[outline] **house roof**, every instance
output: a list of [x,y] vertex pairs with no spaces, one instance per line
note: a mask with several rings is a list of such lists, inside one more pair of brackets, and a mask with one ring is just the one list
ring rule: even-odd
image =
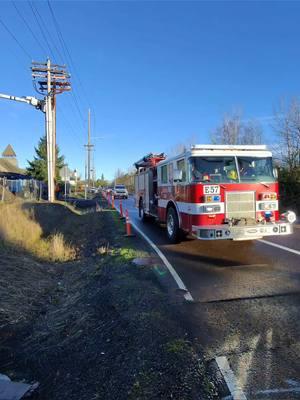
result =
[[16,157],[16,153],[15,152],[10,144],[8,144],[8,145],[4,151],[3,150],[2,157]]
[[0,173],[10,173],[26,175],[26,171],[23,169],[22,169],[10,162],[10,160],[6,158],[0,158]]

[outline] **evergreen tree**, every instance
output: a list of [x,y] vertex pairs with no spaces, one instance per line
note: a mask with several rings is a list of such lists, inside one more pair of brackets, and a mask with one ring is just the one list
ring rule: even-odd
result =
[[[36,157],[35,155],[33,161],[28,161],[29,166],[27,168],[27,173],[35,179],[43,181],[47,181],[47,145],[45,136],[40,138],[37,148],[35,146]],[[64,156],[59,156],[59,149],[57,145],[56,148],[56,180],[59,180],[59,171],[64,165]]]
[[97,187],[101,186],[102,187],[107,186],[108,183],[104,176],[103,172],[101,175],[101,178],[99,179],[97,179],[96,184]]

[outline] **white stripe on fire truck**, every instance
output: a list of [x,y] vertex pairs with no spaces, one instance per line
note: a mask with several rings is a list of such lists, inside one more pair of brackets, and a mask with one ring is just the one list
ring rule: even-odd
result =
[[[179,212],[192,215],[197,215],[208,214],[210,213],[204,211],[204,207],[219,206],[220,206],[220,211],[216,212],[213,212],[213,214],[224,214],[225,212],[225,206],[223,202],[213,203],[196,203],[180,202],[176,202]],[[169,201],[170,200],[160,199],[158,201],[158,206],[164,208],[166,208]]]
[[[224,214],[225,212],[225,203],[220,202],[216,203],[194,203],[180,202],[176,202],[179,212],[180,212],[187,214],[196,215],[208,214],[208,212],[205,212],[203,208],[207,206],[212,206],[219,205],[221,209],[217,212],[214,212],[214,214]],[[265,203],[263,204],[275,203],[277,203],[276,204],[275,208],[272,208],[272,211],[277,211],[278,209],[278,200],[273,200],[275,201],[256,201],[256,210],[257,212],[261,211],[265,211],[260,209],[260,204]],[[160,199],[158,201],[158,206],[164,208],[166,208],[170,200]]]

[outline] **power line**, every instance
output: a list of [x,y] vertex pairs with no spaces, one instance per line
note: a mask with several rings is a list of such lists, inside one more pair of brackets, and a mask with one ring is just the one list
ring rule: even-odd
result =
[[[68,62],[71,73],[72,73],[73,69],[76,70],[73,67],[73,62],[69,51],[67,46],[65,42],[60,28],[52,7],[49,0],[47,2],[53,21],[56,30],[57,36],[59,41],[66,60]],[[85,120],[79,106],[79,97],[73,87],[73,91],[71,93],[74,103],[80,118],[81,118],[83,125],[84,130],[85,128]],[[75,73],[74,74],[75,77]]]
[[37,13],[34,6],[32,1],[28,1],[37,24],[38,25],[42,35],[48,47],[50,54],[52,57],[54,61],[56,61],[56,57],[55,57],[53,52],[52,51],[51,47],[45,34],[42,26],[37,16]]
[[[46,27],[43,19],[40,13],[37,8],[33,3],[33,1],[29,1],[29,4],[31,8],[32,12],[41,32],[46,43],[54,60],[54,62],[56,58],[53,53],[51,43],[53,43],[53,45],[58,55],[63,62],[64,62],[64,57],[63,57],[61,52],[60,51],[57,47],[54,40]],[[82,120],[81,122],[83,126],[84,130],[85,129],[84,120],[82,113],[80,109],[78,100],[75,93],[74,94],[72,90],[71,95],[78,113]],[[46,33],[48,35],[49,41],[47,38]],[[43,27],[44,24],[44,29]],[[45,32],[44,30],[45,27]]]
[[[45,23],[42,16],[37,7],[38,6],[34,6],[36,12],[41,20],[42,23],[44,28],[45,28],[45,31],[49,38],[52,38],[52,35],[51,34],[47,28],[47,24],[45,24]],[[64,63],[64,58],[61,53],[57,46],[56,45],[55,41],[52,39],[53,45],[58,55],[63,63]]]
[[24,47],[19,41],[16,37],[10,30],[7,26],[3,21],[0,17],[0,22],[5,29],[11,36],[26,55],[30,60],[31,62],[32,58],[25,48]]
[[12,3],[15,9],[22,20],[32,35],[33,37],[40,47],[45,54],[45,56],[47,55],[47,51],[46,50],[41,43],[38,38],[33,31],[30,26],[27,22],[25,18],[20,11],[16,5],[15,1],[12,1]]
[[52,8],[50,0],[46,0],[51,13],[54,23],[56,29],[57,35],[59,39],[64,53],[67,59],[68,57],[69,59],[69,63],[70,67],[74,70],[74,77],[76,74],[76,77],[82,89],[82,91],[84,95],[88,106],[90,107],[88,96],[83,85],[76,67],[74,62],[67,45],[65,41],[57,19]]
[[[80,137],[80,136],[77,131],[77,130],[74,129],[74,127],[71,122],[67,117],[64,111],[63,107],[58,107],[59,111],[60,111],[61,115],[62,116],[66,127],[69,128],[71,132],[74,132],[78,139],[80,143],[81,146],[84,141],[84,139]],[[68,124],[68,127],[67,126]],[[73,138],[73,135],[72,136]]]

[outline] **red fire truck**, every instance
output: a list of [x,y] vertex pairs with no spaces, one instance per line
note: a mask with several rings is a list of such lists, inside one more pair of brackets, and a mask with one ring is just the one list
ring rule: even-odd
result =
[[291,234],[293,230],[292,224],[297,219],[295,214],[291,210],[279,215],[277,171],[273,166],[271,152],[263,145],[194,145],[180,155],[170,158],[166,158],[165,154],[149,154],[135,163],[136,170],[135,181],[135,199],[139,212],[139,217],[144,221],[152,217],[162,223],[166,224],[166,229],[169,240],[173,243],[178,242],[183,235],[189,234],[198,239],[209,240],[223,239],[240,240],[252,240],[266,236]]

